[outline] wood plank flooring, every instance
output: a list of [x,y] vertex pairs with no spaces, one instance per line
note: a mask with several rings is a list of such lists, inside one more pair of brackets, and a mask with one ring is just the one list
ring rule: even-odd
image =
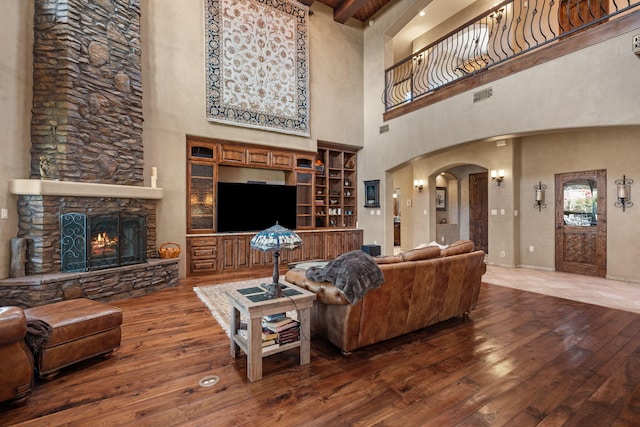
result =
[[[173,288],[138,298],[113,302],[124,310],[122,347],[110,358],[90,361],[67,369],[51,382],[38,382],[26,405],[16,408],[0,403],[0,426],[227,426],[231,425],[334,426],[562,426],[640,426],[640,315],[499,286],[483,285],[478,306],[468,321],[457,319],[342,356],[336,348],[318,337],[312,340],[311,364],[299,366],[297,349],[265,358],[263,380],[250,384],[246,377],[246,358],[230,359],[228,338],[192,290],[197,281],[188,280]],[[197,381],[210,374],[219,375],[220,383],[210,388],[200,387]]]

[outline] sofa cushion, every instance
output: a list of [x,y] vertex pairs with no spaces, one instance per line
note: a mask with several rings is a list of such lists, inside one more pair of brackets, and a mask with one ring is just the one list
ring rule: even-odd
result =
[[404,261],[408,261],[429,260],[427,259],[437,258],[441,256],[441,251],[439,247],[435,246],[430,246],[418,249],[414,249],[406,251],[400,254]]
[[374,261],[378,264],[386,264],[399,263],[404,261],[404,259],[399,255],[382,255],[374,257]]
[[460,240],[453,243],[447,248],[441,251],[441,256],[446,257],[444,256],[449,256],[472,252],[474,248],[474,243],[470,240]]

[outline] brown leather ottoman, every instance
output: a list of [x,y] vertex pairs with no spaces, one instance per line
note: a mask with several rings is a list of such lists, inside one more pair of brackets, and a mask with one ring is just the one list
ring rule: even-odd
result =
[[41,350],[36,356],[36,365],[40,378],[47,379],[53,378],[60,369],[75,363],[95,356],[109,354],[120,345],[121,335],[122,313],[119,308],[88,299],[79,298],[31,308],[24,310],[27,319],[39,319],[49,324],[53,329],[52,334]]

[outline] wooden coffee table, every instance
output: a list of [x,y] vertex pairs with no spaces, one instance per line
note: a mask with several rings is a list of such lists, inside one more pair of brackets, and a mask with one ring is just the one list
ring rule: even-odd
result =
[[[230,345],[231,356],[235,358],[241,348],[247,356],[247,377],[251,382],[262,379],[262,358],[280,352],[299,347],[300,351],[300,365],[310,363],[310,310],[316,297],[314,293],[305,290],[289,283],[285,283],[284,297],[273,299],[264,299],[265,290],[260,286],[256,286],[226,291],[231,306],[230,327]],[[293,310],[297,310],[300,326],[300,340],[285,344],[275,348],[263,351],[262,346],[262,320],[264,316]],[[242,313],[247,319],[247,335],[246,339],[238,333]]]

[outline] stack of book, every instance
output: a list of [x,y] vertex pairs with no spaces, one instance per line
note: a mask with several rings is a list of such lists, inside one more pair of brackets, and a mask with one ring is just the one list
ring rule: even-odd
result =
[[262,323],[263,329],[276,334],[275,342],[278,346],[297,341],[299,338],[299,322],[287,316],[283,313],[275,314],[276,315],[265,316]]

